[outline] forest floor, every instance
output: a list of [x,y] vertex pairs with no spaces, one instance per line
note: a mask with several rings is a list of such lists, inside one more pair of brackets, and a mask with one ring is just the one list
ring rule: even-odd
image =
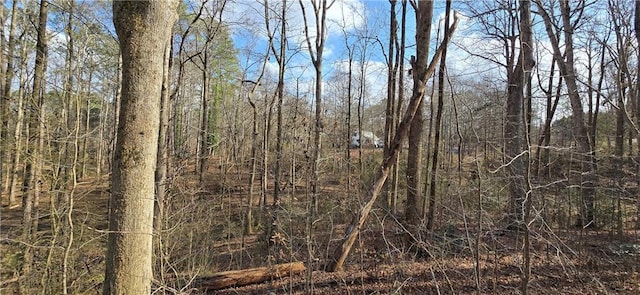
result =
[[[349,214],[320,216],[311,243],[304,235],[304,228],[287,228],[289,239],[276,250],[268,249],[260,234],[245,235],[234,225],[246,209],[243,199],[247,191],[242,175],[235,179],[229,168],[222,177],[223,167],[213,167],[209,186],[193,194],[187,194],[187,189],[194,186],[193,177],[186,177],[180,189],[185,197],[175,207],[185,211],[180,223],[173,224],[175,240],[166,242],[169,248],[174,245],[173,259],[188,257],[195,247],[194,236],[202,238],[199,254],[214,258],[204,267],[184,267],[185,271],[177,271],[166,278],[165,283],[185,294],[206,293],[192,279],[211,273],[296,261],[304,261],[307,272],[288,276],[262,283],[207,292],[213,294],[506,294],[520,294],[523,269],[522,233],[493,229],[476,230],[473,223],[458,223],[435,233],[412,238],[412,244],[396,217],[377,207],[363,229],[342,271],[328,273],[322,269],[338,244],[348,221]],[[628,230],[619,235],[607,230],[553,229],[535,228],[531,236],[531,272],[528,287],[529,294],[640,294],[640,231]],[[104,266],[104,231],[107,227],[108,188],[105,179],[83,181],[78,188],[74,214],[78,220],[76,228],[85,231],[86,242],[77,241],[73,245],[82,245],[75,255],[78,266],[91,274],[75,274],[78,287],[71,294],[101,294],[100,276]],[[17,269],[10,260],[20,246],[21,209],[3,206],[0,212],[0,252],[2,256],[0,271],[0,294],[13,294],[12,279],[16,277]],[[48,200],[41,200],[40,245],[47,245],[50,229]],[[288,209],[289,220],[303,220],[307,215],[302,204],[302,209]],[[334,197],[331,192],[342,182],[328,179],[324,197]],[[201,216],[210,218],[188,227],[185,215],[194,220]],[[188,253],[181,234],[191,231]],[[334,207],[345,207],[348,201],[332,199]],[[219,235],[207,240],[198,230]],[[309,259],[308,243],[314,246],[313,258]],[[215,196],[210,194],[221,190],[229,193]],[[292,197],[289,202],[294,203],[297,198]],[[177,267],[181,261],[170,267]]]

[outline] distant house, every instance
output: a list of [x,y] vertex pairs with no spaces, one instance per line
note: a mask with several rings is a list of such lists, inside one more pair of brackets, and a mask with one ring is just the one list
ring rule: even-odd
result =
[[376,148],[381,148],[384,146],[384,142],[379,138],[371,131],[362,131],[362,142],[360,139],[360,135],[358,131],[352,132],[351,143],[351,147],[356,148],[360,147],[362,143],[362,147],[372,146]]

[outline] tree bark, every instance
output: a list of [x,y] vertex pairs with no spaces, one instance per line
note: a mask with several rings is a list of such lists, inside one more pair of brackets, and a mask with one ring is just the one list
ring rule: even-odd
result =
[[306,268],[302,262],[294,262],[281,264],[268,267],[262,267],[249,269],[230,271],[221,272],[208,276],[199,277],[195,279],[194,284],[199,290],[209,293],[210,292],[231,287],[237,287],[259,283],[269,280],[276,279],[304,272]]
[[165,47],[170,38],[172,25],[177,19],[177,1],[115,1],[113,5],[114,25],[119,38],[122,61],[121,108],[111,191],[109,224],[104,289],[104,294],[151,294],[152,266],[152,247],[154,196],[154,169],[156,164],[164,54]]
[[[424,123],[423,112],[424,106],[422,98],[417,105],[416,113],[411,122],[408,138],[409,144],[407,159],[406,177],[407,187],[405,209],[405,220],[408,225],[415,227],[419,225],[421,217],[422,199],[421,185],[422,157],[422,136]],[[412,69],[414,82],[413,92],[415,97],[416,93],[422,91],[420,97],[424,96],[425,87],[419,81],[426,83],[427,78],[425,74],[427,59],[429,54],[429,50],[431,26],[431,21],[433,14],[433,1],[420,2],[416,14],[418,30],[422,32],[417,34],[416,39],[418,49],[417,60]],[[443,55],[446,50],[446,46],[443,46]]]

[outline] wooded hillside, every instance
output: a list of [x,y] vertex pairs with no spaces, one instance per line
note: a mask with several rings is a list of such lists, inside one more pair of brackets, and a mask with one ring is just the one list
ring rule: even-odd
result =
[[261,0],[143,1],[9,0],[0,5],[0,119],[0,293],[5,294],[236,294],[435,293],[640,294],[640,4],[636,1],[578,1],[506,0],[461,1]]

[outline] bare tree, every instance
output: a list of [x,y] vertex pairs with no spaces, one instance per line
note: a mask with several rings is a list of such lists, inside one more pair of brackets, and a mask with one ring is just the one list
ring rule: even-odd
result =
[[280,29],[280,37],[279,50],[276,52],[272,41],[271,43],[273,54],[278,64],[278,80],[276,90],[277,103],[276,156],[276,160],[274,172],[274,184],[272,225],[274,226],[269,236],[270,237],[278,231],[278,209],[280,205],[281,176],[283,136],[283,116],[282,112],[284,95],[284,81],[286,58],[287,30],[286,19],[287,5],[286,0],[282,2],[282,6],[280,18],[281,22]]
[[458,23],[458,18],[454,14],[454,22],[451,27],[449,35],[445,37],[429,63],[426,49],[429,45],[429,30],[424,29],[431,26],[433,11],[433,2],[412,2],[416,11],[417,27],[416,41],[417,45],[417,57],[413,56],[411,65],[414,81],[413,93],[406,111],[397,128],[388,153],[384,154],[383,160],[375,175],[374,181],[368,191],[368,198],[348,228],[339,246],[335,249],[334,254],[327,267],[327,271],[337,271],[341,270],[346,259],[380,192],[398,155],[402,142],[406,136],[411,122],[426,91],[426,83],[433,74],[437,63],[444,49],[449,43]]
[[[388,152],[393,133],[396,118],[395,114],[396,102],[396,88],[398,73],[397,74],[398,63],[398,59],[395,58],[395,51],[398,38],[397,34],[398,26],[396,8],[397,0],[389,0],[390,8],[389,34],[388,55],[386,56],[387,70],[387,97],[385,115],[384,138],[384,151]],[[389,209],[393,211],[394,210],[393,205],[395,196],[394,194],[393,187],[386,183],[385,184],[385,189],[382,190],[386,197],[386,204]],[[359,138],[362,138],[362,134],[359,134]]]
[[[512,171],[511,192],[512,212],[516,218],[517,226],[525,228],[524,239],[523,261],[521,291],[524,295],[528,293],[528,286],[531,274],[530,259],[530,215],[532,203],[531,187],[529,181],[530,162],[528,152],[521,156],[513,155]],[[507,117],[512,116],[512,112],[516,113],[516,107],[511,105],[512,103],[519,102],[518,108],[522,108],[523,101],[531,101],[531,71],[535,64],[533,53],[533,39],[531,14],[530,10],[531,6],[531,2],[527,0],[519,0],[519,12],[520,50],[518,60],[513,73],[513,80],[509,79],[507,110]],[[521,137],[517,131],[512,135],[516,136],[516,140],[526,143],[525,149],[530,151],[529,142],[529,128],[524,124],[524,131]],[[517,119],[509,119],[507,124],[516,123]],[[522,210],[522,219],[517,219],[520,217],[520,213],[514,210]],[[528,107],[528,117],[531,114],[530,107]]]
[[[579,90],[575,71],[573,38],[573,34],[583,13],[585,1],[578,3],[574,12],[571,7],[572,2],[560,1],[560,12],[562,24],[562,36],[552,29],[559,24],[554,24],[552,19],[541,1],[537,0],[535,2],[539,13],[543,19],[547,34],[551,42],[554,57],[557,63],[561,74],[564,78],[567,89],[572,111],[572,126],[574,135],[578,148],[578,158],[582,164],[581,183],[580,189],[581,195],[580,215],[576,224],[583,226],[595,226],[595,188],[597,180],[595,161],[595,157],[587,126],[585,122],[583,106]],[[565,50],[563,55],[561,49],[560,40],[564,40],[564,44]],[[572,20],[573,15],[576,19]]]
[[510,211],[509,209],[510,222],[509,226],[519,228],[523,226],[524,210],[524,205],[529,189],[527,184],[525,171],[528,169],[528,157],[527,153],[523,153],[522,145],[527,142],[526,139],[522,112],[525,99],[525,93],[529,79],[531,70],[535,64],[533,57],[533,46],[530,13],[530,2],[526,1],[520,1],[520,16],[519,20],[520,42],[520,52],[516,63],[513,68],[508,68],[507,106],[505,128],[505,151],[509,164],[507,169],[510,180]]
[[[7,141],[9,130],[9,102],[11,98],[11,89],[14,72],[14,67],[13,58],[15,46],[15,29],[17,21],[16,13],[17,1],[13,1],[11,12],[11,22],[9,26],[7,48],[6,55],[4,55],[4,30],[2,36],[3,45],[0,49],[2,52],[0,56],[3,64],[0,68],[3,76],[0,80],[0,116],[1,120],[0,131],[0,139],[2,139],[4,143],[0,145],[0,193],[5,191],[4,178],[5,172],[4,166],[7,147]],[[4,13],[2,10],[2,24],[4,28]],[[16,201],[10,198],[10,206]]]
[[114,23],[119,40],[122,57],[122,90],[121,109],[113,174],[112,193],[110,202],[109,231],[107,247],[104,289],[103,294],[151,294],[152,266],[152,244],[154,200],[154,168],[156,164],[157,155],[161,92],[162,90],[164,52],[171,35],[171,28],[177,17],[177,1],[137,1],[125,2],[115,1],[113,5]]
[[[322,95],[323,71],[322,67],[323,63],[323,55],[327,32],[326,16],[328,10],[335,0],[330,1],[324,0],[315,0],[311,1],[312,6],[315,19],[315,38],[312,38],[308,23],[306,10],[302,0],[298,0],[300,5],[305,23],[304,29],[310,58],[315,69],[315,118],[314,141],[314,149],[312,153],[312,197],[312,209],[316,214],[318,209],[319,173],[319,162],[321,150],[321,145],[320,136],[323,131],[322,112]],[[312,39],[315,41],[312,46]]]
[[[533,173],[535,177],[543,176],[550,177],[551,168],[550,165],[550,153],[549,148],[551,137],[551,126],[559,101],[562,87],[563,77],[559,75],[554,93],[554,77],[556,72],[555,68],[556,64],[555,59],[553,59],[550,66],[548,81],[546,88],[541,86],[539,87],[545,95],[546,100],[545,107],[545,116],[544,123],[541,128],[541,133],[537,142],[533,163]],[[540,76],[539,76],[537,81],[541,81]]]
[[[441,56],[438,77],[438,100],[435,121],[433,122],[434,134],[433,143],[429,184],[428,206],[427,221],[427,230],[432,230],[434,225],[434,218],[436,201],[436,197],[438,161],[440,146],[440,135],[442,127],[441,124],[444,102],[444,81],[446,66],[446,55],[447,51],[445,47]],[[451,14],[451,1],[446,1],[446,8],[445,19],[444,36],[448,35],[450,12]]]
[[[0,81],[2,85],[2,90],[0,100],[0,116],[2,116],[2,130],[0,133],[0,138],[6,143],[6,137],[1,133],[8,131],[8,126],[5,128],[5,121],[8,125],[8,115],[9,100],[11,99],[11,87],[14,73],[13,58],[15,46],[15,28],[17,20],[16,12],[17,0],[12,3],[11,18],[11,23],[9,29],[9,39],[7,44],[6,65],[2,69],[6,69],[4,75],[4,80]],[[8,180],[8,185],[9,205],[12,206],[17,202],[16,198],[17,168],[20,158],[18,154],[21,152],[20,144],[21,138],[22,120],[24,115],[23,100],[20,94],[18,97],[18,113],[16,123],[16,128],[14,132],[14,157],[12,157],[10,169],[7,176]],[[0,154],[0,162],[4,162],[4,154]],[[0,149],[6,149],[6,147],[0,147]],[[0,181],[4,181],[1,177]],[[2,50],[4,53],[4,46]]]
[[223,0],[216,2],[212,2],[204,1],[201,6],[206,17],[201,18],[204,43],[195,56],[198,57],[199,63],[194,63],[201,71],[201,76],[202,80],[199,137],[198,137],[196,169],[199,175],[199,180],[202,185],[204,180],[204,175],[207,169],[208,158],[212,153],[217,140],[216,128],[219,103],[219,96],[216,92],[219,87],[215,87],[212,82],[213,78],[212,72],[216,71],[213,62],[221,62],[221,57],[216,55],[217,51],[213,48],[217,45],[216,38],[219,38],[223,29],[222,14],[225,8],[227,2]]
[[[31,156],[25,167],[25,175],[23,179],[23,236],[25,240],[29,241],[37,229],[38,220],[37,216],[38,212],[38,205],[43,183],[42,175],[42,171],[44,164],[44,135],[45,125],[44,98],[45,72],[47,64],[47,57],[48,45],[46,33],[46,27],[48,16],[48,1],[42,0],[40,3],[38,33],[36,48],[36,56],[32,95],[32,111],[29,126],[31,134],[35,134],[36,142],[29,142],[28,146]],[[33,251],[28,245],[25,249],[23,267],[23,271],[25,275],[30,272],[33,256]]]

